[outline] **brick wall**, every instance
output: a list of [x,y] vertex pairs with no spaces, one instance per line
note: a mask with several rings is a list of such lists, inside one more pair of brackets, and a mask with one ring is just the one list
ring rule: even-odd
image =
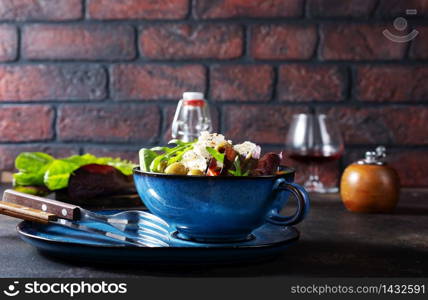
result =
[[[22,151],[45,151],[60,156],[86,152],[102,155],[117,155],[134,160],[139,147],[163,143],[169,139],[169,127],[176,103],[182,92],[192,90],[205,92],[212,107],[216,129],[239,141],[250,139],[274,150],[281,150],[291,114],[312,109],[331,114],[339,121],[347,144],[347,155],[339,162],[323,168],[323,178],[332,183],[346,164],[360,156],[368,149],[384,143],[390,150],[392,164],[398,168],[404,186],[428,186],[428,0],[163,0],[0,0],[0,170],[12,170],[15,155]],[[411,26],[419,31],[419,36],[410,43],[394,43],[383,37],[382,32],[385,28],[398,35],[392,24],[396,16],[405,16],[406,9],[417,9],[417,16],[406,16]],[[301,175],[306,169],[298,166]]]

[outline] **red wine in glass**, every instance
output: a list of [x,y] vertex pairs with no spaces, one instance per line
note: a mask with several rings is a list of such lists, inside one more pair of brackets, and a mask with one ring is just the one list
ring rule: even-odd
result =
[[309,177],[304,184],[307,191],[324,193],[338,191],[337,187],[331,188],[326,188],[319,178],[318,171],[319,167],[329,162],[337,160],[341,157],[344,151],[344,147],[340,132],[333,119],[329,118],[324,114],[319,114],[312,113],[308,114],[298,114],[293,116],[287,136],[286,141],[286,155],[290,158],[299,162],[307,165],[310,171]]
[[330,155],[325,155],[321,153],[310,153],[306,154],[294,153],[290,153],[289,152],[288,157],[300,163],[305,164],[323,164],[331,162],[339,159],[342,155],[342,153],[337,153]]

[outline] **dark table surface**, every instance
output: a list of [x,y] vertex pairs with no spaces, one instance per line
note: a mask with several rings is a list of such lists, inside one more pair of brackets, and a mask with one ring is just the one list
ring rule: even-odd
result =
[[297,226],[301,233],[300,241],[288,249],[280,256],[274,260],[263,263],[232,265],[194,266],[150,266],[90,265],[86,263],[68,262],[41,255],[36,249],[22,241],[18,236],[15,229],[18,220],[0,215],[0,277],[108,277],[185,276],[197,277],[212,276],[284,276],[301,277],[305,276],[328,277],[428,277],[428,189],[407,189],[402,191],[400,202],[395,214],[355,214],[345,210],[337,194],[327,195],[312,195],[312,209],[306,220]]

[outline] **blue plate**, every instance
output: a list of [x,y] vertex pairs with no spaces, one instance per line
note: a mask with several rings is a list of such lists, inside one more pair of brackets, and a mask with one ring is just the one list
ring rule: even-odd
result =
[[[101,237],[88,233],[56,225],[46,225],[23,221],[16,227],[21,238],[41,251],[54,256],[93,262],[112,263],[187,263],[191,262],[202,263],[236,262],[261,260],[279,255],[291,244],[297,241],[299,237],[299,233],[295,228],[275,225],[267,223],[255,230],[247,241],[230,243],[203,243],[181,239],[173,232],[165,238],[169,246],[155,248],[128,246],[107,237]],[[91,227],[105,229],[105,225],[93,222],[86,222],[85,225]]]

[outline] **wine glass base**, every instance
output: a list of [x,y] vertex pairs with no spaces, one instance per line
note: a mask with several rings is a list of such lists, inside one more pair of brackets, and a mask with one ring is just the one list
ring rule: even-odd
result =
[[315,193],[325,194],[332,193],[337,193],[339,192],[339,188],[337,187],[322,188],[316,187],[318,188],[310,187],[305,187],[305,188],[308,192]]
[[325,187],[323,183],[319,180],[318,176],[310,176],[310,178],[304,183],[304,187],[308,192],[321,193],[336,193],[339,191],[338,187]]

